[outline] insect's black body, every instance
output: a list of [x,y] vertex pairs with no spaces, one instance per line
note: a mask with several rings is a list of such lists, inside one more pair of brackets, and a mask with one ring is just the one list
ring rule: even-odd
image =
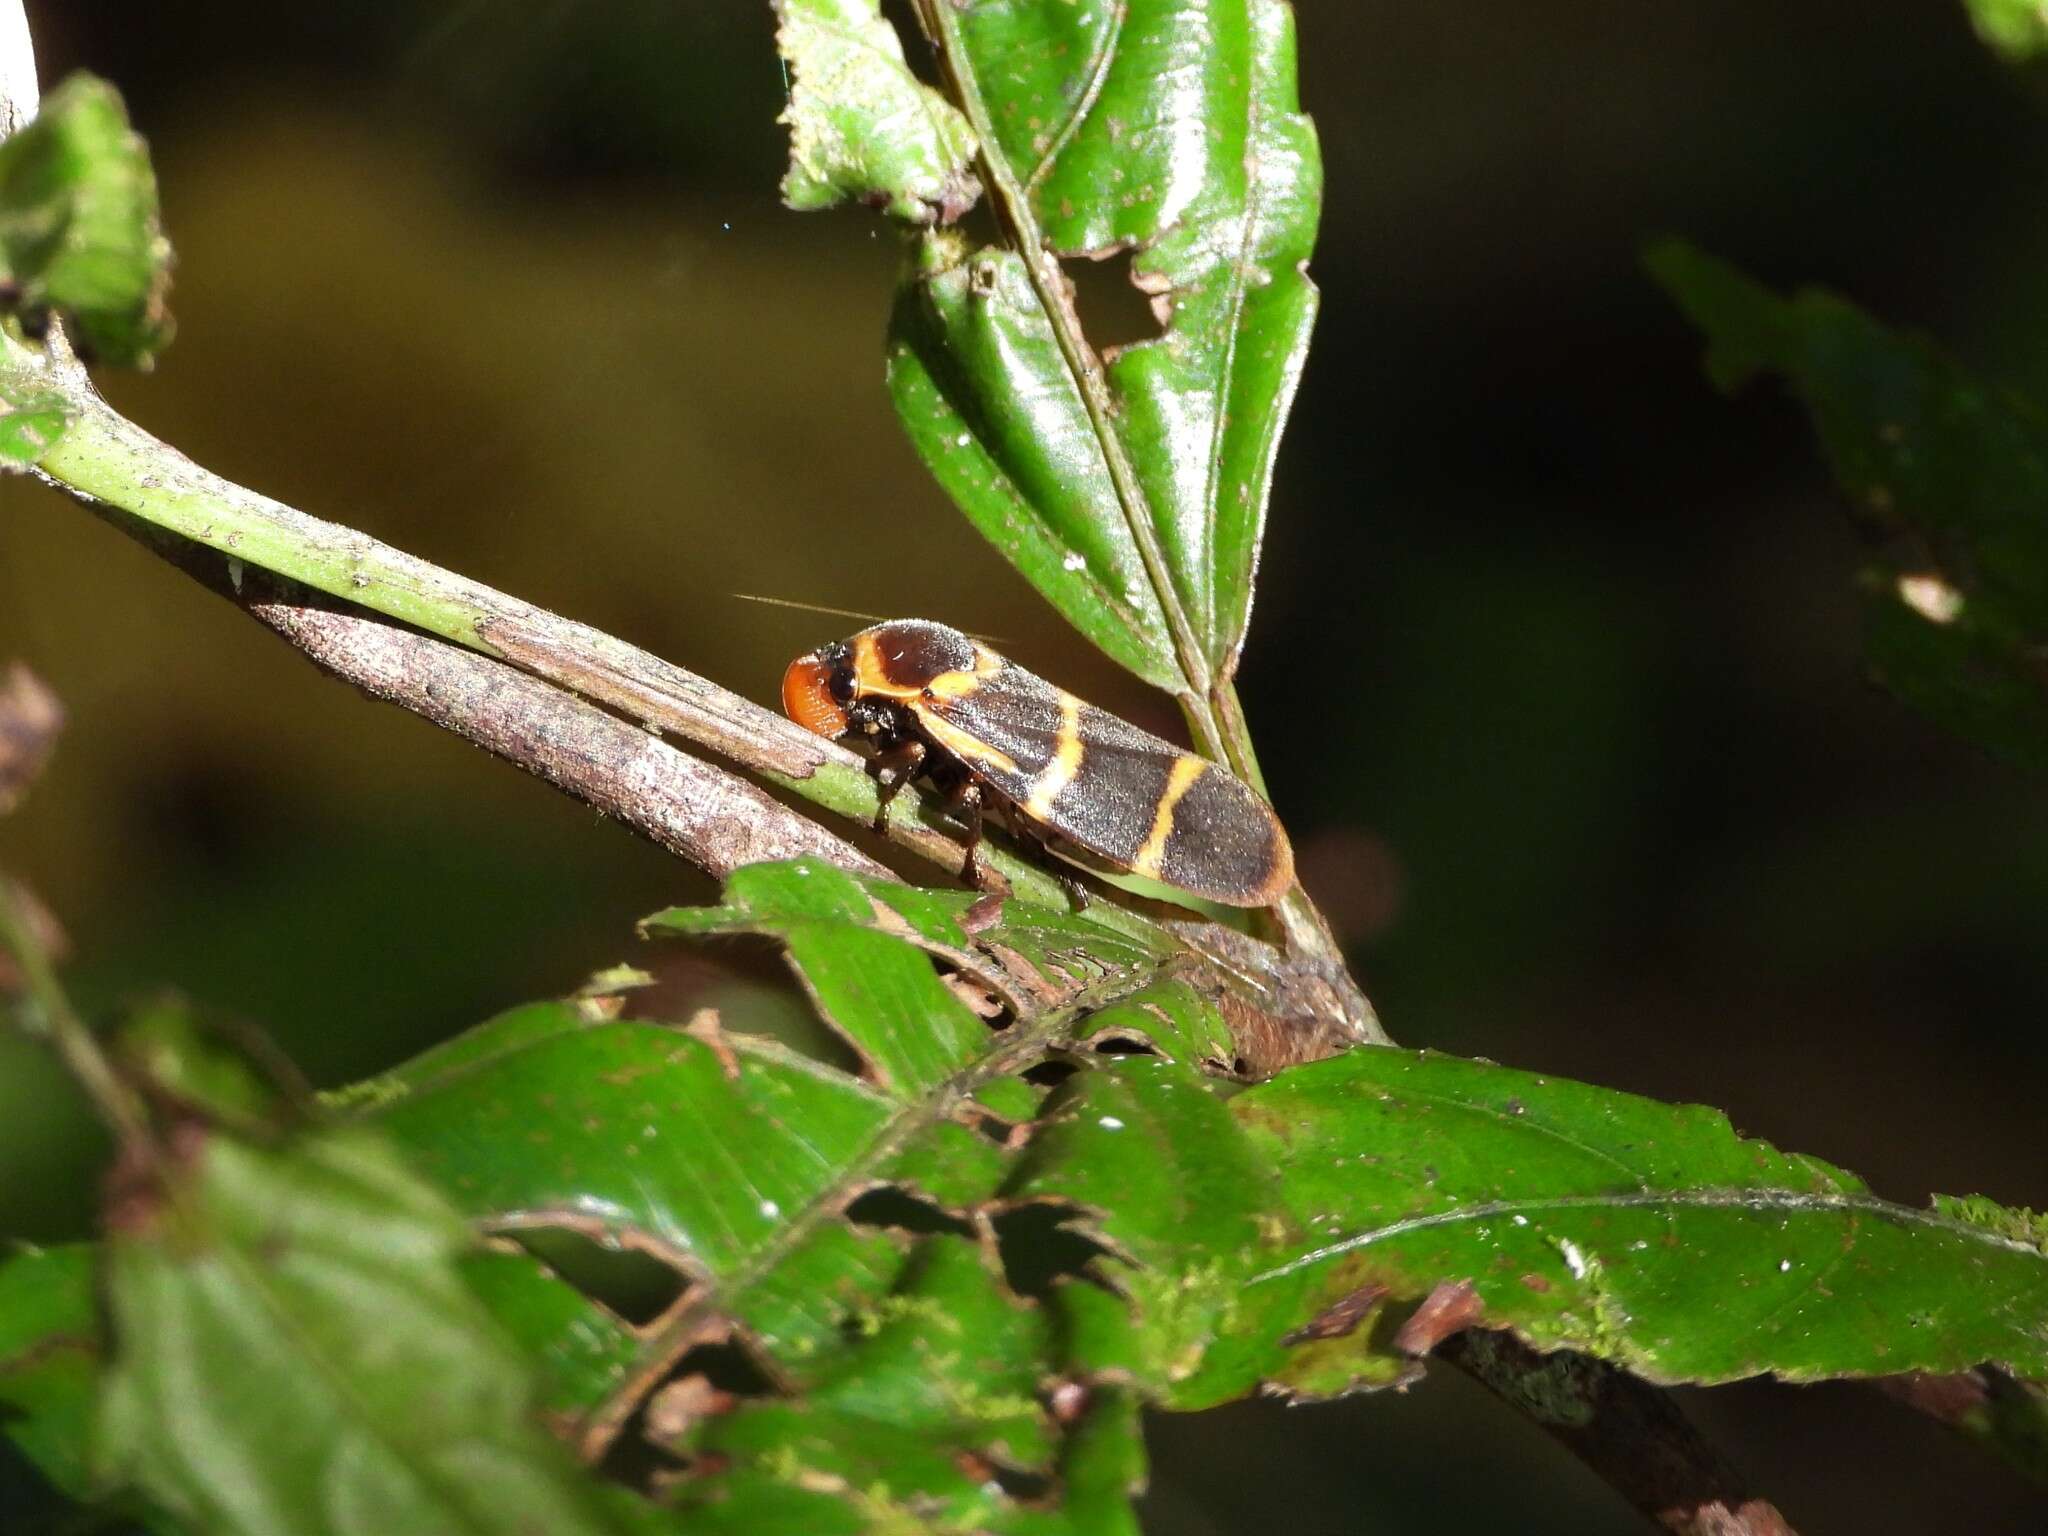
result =
[[961,800],[986,789],[1027,822],[1107,863],[1229,905],[1270,905],[1292,884],[1292,853],[1272,811],[1248,786],[1216,766],[1075,697],[955,630],[923,621],[901,620],[880,625],[793,662],[784,680],[784,703],[792,718],[823,735],[865,735],[881,748],[897,779],[922,770]]

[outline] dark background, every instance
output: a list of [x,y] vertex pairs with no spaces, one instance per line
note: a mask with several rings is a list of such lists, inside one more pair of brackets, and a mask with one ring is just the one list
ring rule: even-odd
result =
[[[2048,814],[2039,785],[1942,736],[1861,681],[1852,580],[1857,555],[1798,414],[1768,389],[1731,404],[1703,384],[1695,343],[1637,267],[1644,237],[1680,232],[1780,283],[1826,282],[1893,321],[1931,330],[1987,375],[2048,393],[2048,95],[1997,66],[1947,0],[1365,4],[1303,3],[1303,88],[1328,160],[1320,332],[1281,469],[1243,689],[1277,802],[1398,1038],[1728,1109],[1741,1129],[1852,1166],[1902,1200],[1940,1189],[2048,1204],[2038,1131],[2048,980]],[[777,207],[782,83],[765,5],[735,0],[388,0],[288,8],[246,0],[32,2],[46,82],[84,65],[116,81],[153,146],[178,259],[179,340],[153,376],[108,380],[116,404],[215,470],[662,652],[766,702],[787,658],[853,624],[735,601],[742,591],[960,623],[1103,703],[1163,727],[1161,704],[1089,652],[955,516],[901,440],[882,392],[880,336],[896,252],[868,214],[798,217]],[[322,1083],[367,1073],[488,1013],[634,953],[632,919],[709,883],[496,762],[318,676],[278,642],[65,501],[17,480],[0,487],[0,656],[29,660],[68,702],[73,724],[43,785],[0,830],[0,863],[31,880],[71,929],[77,990],[99,1009],[161,983],[272,1030]],[[1303,1411],[1262,1404],[1157,1424],[1150,1532],[1632,1531],[1613,1498],[1465,1382],[1441,1375],[1413,1393]],[[1866,1391],[1750,1385],[1688,1400],[1805,1531],[2039,1530],[2040,1506],[2015,1479]],[[98,1147],[68,1087],[32,1049],[0,1036],[0,1232],[52,1240],[87,1230]],[[701,976],[722,1006],[768,1017],[793,1005],[756,978]]]

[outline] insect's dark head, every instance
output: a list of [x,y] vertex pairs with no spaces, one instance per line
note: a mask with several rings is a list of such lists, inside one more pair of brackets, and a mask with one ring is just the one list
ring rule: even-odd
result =
[[846,642],[837,642],[794,660],[785,672],[782,687],[783,708],[787,716],[811,732],[833,739],[843,735],[853,727],[847,709],[854,701],[857,692],[851,648]]

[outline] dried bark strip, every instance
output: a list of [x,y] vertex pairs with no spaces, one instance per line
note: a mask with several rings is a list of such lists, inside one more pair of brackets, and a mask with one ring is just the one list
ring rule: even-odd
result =
[[594,807],[657,845],[720,878],[746,863],[812,854],[858,874],[886,876],[889,871],[845,841],[738,776],[679,750],[642,727],[514,666],[386,620],[368,616],[265,572],[249,569],[233,580],[219,555],[104,504],[92,504],[98,514],[281,636],[323,670],[376,699],[411,711]]

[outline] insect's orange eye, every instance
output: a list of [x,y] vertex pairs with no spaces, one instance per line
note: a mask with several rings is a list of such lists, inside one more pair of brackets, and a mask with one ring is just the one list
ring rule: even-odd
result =
[[832,689],[832,667],[817,654],[810,654],[794,660],[786,670],[782,685],[782,703],[786,716],[817,735],[834,738],[846,733],[850,725],[846,711],[834,700]]

